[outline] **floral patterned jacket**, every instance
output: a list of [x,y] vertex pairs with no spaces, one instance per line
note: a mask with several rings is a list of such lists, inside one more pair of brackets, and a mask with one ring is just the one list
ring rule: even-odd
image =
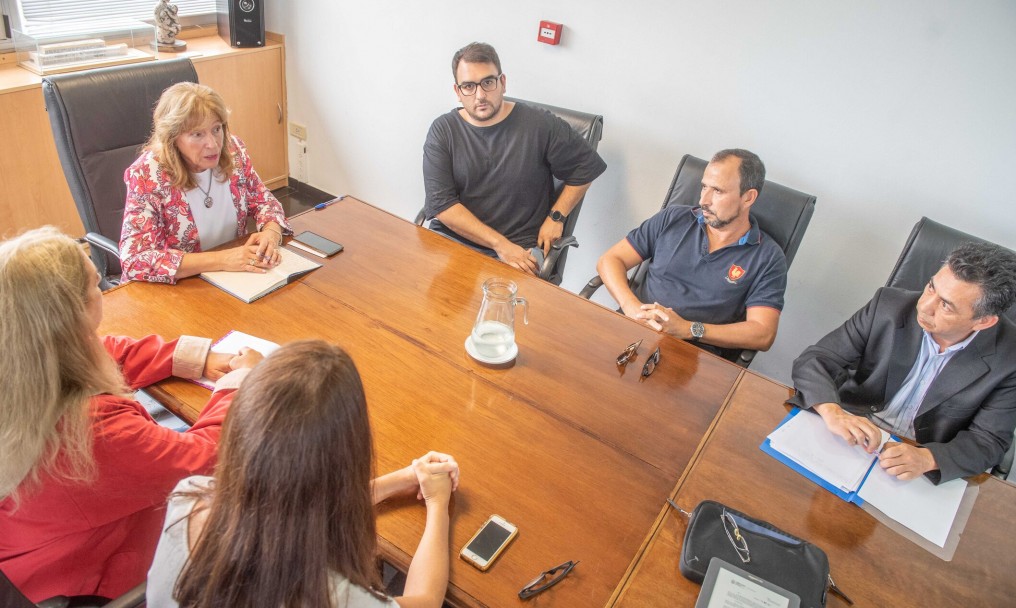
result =
[[[169,178],[151,151],[145,151],[125,172],[124,178],[127,188],[124,217],[119,247],[124,280],[140,280],[152,282],[175,283],[177,270],[185,253],[202,251],[196,225],[182,190],[171,186]],[[241,140],[233,135],[229,144],[234,156],[234,170],[230,182],[230,189],[237,216],[236,237],[245,236],[248,217],[253,215],[259,230],[268,222],[276,221],[286,232],[290,231],[282,206],[266,187],[253,168],[251,160]]]

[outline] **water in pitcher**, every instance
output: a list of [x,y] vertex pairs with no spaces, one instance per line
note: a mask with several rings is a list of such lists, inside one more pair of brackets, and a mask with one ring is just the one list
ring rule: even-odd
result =
[[477,351],[481,356],[493,359],[504,356],[509,351],[515,340],[513,329],[507,325],[496,321],[482,321],[474,326],[472,333],[472,342]]

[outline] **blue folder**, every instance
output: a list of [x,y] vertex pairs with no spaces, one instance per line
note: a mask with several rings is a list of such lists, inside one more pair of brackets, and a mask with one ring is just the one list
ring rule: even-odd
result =
[[[805,477],[844,500],[861,506],[865,502],[857,495],[864,484],[878,460],[876,456],[872,455],[872,462],[860,483],[855,491],[847,492],[830,483],[823,478],[791,459],[771,446],[768,436],[760,446],[760,449]],[[780,423],[777,428],[781,427],[803,410],[795,407]],[[897,437],[891,435],[890,440],[899,441]],[[818,415],[811,412],[803,415]]]

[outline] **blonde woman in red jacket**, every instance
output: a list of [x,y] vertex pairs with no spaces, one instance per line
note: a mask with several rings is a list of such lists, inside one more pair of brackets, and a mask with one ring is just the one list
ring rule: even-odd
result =
[[[59,594],[115,597],[144,580],[158,540],[166,497],[180,479],[212,470],[220,428],[236,386],[261,357],[254,350],[235,356],[209,354],[210,340],[185,336],[169,342],[155,336],[137,339],[96,335],[102,316],[102,299],[95,268],[77,243],[52,228],[42,228],[0,244],[0,412],[0,569],[34,602]],[[203,374],[217,380],[216,389],[198,421],[186,434],[159,427],[132,396],[132,391],[170,377],[198,378]]]

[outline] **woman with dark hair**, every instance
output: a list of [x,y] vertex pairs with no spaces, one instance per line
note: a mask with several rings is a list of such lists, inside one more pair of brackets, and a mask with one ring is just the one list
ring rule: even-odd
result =
[[[158,541],[165,499],[181,478],[212,471],[220,429],[236,386],[261,357],[254,350],[235,357],[209,352],[210,339],[184,336],[169,342],[155,335],[137,339],[96,334],[102,319],[102,299],[96,270],[79,243],[48,226],[0,243],[0,429],[0,569],[34,602],[57,595],[97,595],[114,598],[143,581]],[[157,425],[132,392],[172,376],[195,379],[203,375],[219,380],[206,407],[189,432],[181,433]]]
[[395,494],[417,493],[426,502],[427,524],[408,574],[404,596],[396,600],[401,608],[441,606],[447,585],[449,529],[448,502],[458,483],[458,465],[452,457],[432,451],[405,468],[372,480],[374,456],[364,391],[355,364],[341,348],[319,341],[302,341],[282,346],[249,375],[237,394],[224,427],[219,461],[214,478],[192,477],[181,482],[170,499],[165,527],[148,577],[147,606],[267,606],[285,608],[395,606],[381,591],[376,560],[375,504]]

